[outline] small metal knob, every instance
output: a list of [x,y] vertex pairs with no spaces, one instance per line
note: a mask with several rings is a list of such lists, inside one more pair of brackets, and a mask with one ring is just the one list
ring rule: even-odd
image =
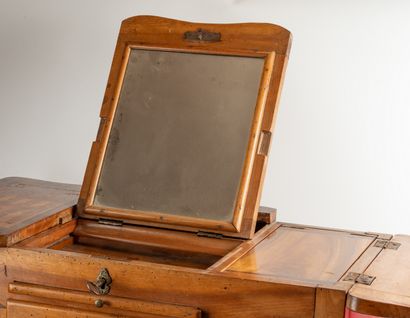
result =
[[95,301],[95,305],[98,309],[99,308],[103,307],[104,302],[102,301],[104,300],[98,299]]

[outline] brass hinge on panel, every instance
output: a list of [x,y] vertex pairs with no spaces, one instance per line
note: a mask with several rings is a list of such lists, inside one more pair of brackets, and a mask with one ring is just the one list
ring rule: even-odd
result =
[[197,236],[202,237],[213,238],[222,239],[223,237],[223,235],[218,233],[206,232],[202,231],[198,231],[197,234]]
[[305,230],[306,228],[307,227],[291,224],[286,224],[282,226],[284,227],[294,229]]
[[115,226],[123,226],[123,221],[119,220],[108,219],[104,218],[99,218],[98,221],[99,224],[101,224]]
[[366,285],[371,285],[372,283],[376,278],[375,276],[372,276],[358,273],[354,272],[349,272],[343,280],[344,281],[348,281]]
[[401,245],[401,243],[389,241],[390,240],[381,239],[377,239],[374,245],[374,247],[384,248],[382,249],[388,249],[397,250]]

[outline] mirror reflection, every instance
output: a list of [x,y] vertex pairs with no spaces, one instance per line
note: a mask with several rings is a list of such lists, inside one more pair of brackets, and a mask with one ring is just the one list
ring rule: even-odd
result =
[[132,49],[129,58],[120,95],[94,200],[94,205],[106,207],[161,213],[231,222],[240,184],[264,62],[263,58],[256,58]]

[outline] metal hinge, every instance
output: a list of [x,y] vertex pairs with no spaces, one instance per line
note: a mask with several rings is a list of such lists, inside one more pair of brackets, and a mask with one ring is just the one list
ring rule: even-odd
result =
[[390,249],[397,250],[401,245],[401,243],[389,241],[389,240],[382,239],[378,239],[373,246],[385,249]]
[[349,281],[361,284],[367,285],[371,285],[372,283],[376,278],[375,276],[372,276],[358,273],[354,272],[349,272],[343,280],[344,281]]
[[99,218],[98,221],[99,224],[101,224],[115,226],[123,226],[123,221],[119,220],[107,219],[103,218]]
[[221,239],[223,238],[223,235],[218,233],[206,232],[202,231],[198,231],[197,234],[197,236],[202,237],[214,238]]
[[302,230],[306,229],[306,227],[297,225],[289,224],[285,224],[287,225],[283,225],[283,227],[294,229],[298,229]]

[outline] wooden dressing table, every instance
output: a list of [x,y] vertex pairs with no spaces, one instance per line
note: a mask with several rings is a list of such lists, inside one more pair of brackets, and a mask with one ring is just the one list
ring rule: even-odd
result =
[[0,180],[0,245],[0,317],[16,318],[75,317],[83,318],[136,317],[370,317],[410,317],[410,237],[320,228],[276,222],[276,210],[258,206],[281,86],[290,49],[291,35],[286,29],[272,24],[252,23],[224,25],[191,23],[150,16],[136,16],[123,21],[121,27],[100,115],[101,120],[96,139],[93,143],[82,187],[22,178],[7,178]]

